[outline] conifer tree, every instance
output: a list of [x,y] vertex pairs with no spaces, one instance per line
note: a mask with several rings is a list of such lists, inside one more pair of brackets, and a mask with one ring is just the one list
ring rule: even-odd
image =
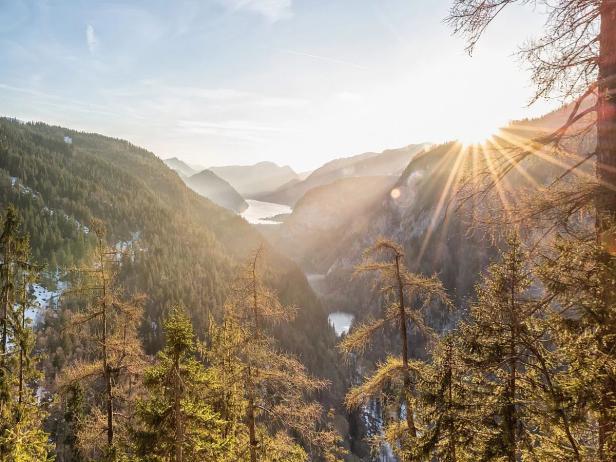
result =
[[477,460],[474,450],[475,429],[478,419],[478,414],[474,405],[475,387],[468,374],[456,341],[457,332],[453,331],[439,340],[433,348],[431,362],[413,361],[411,366],[415,371],[417,383],[417,408],[419,436],[412,446],[406,449],[410,459],[430,461],[434,459],[445,462],[460,462]]
[[141,297],[127,297],[118,281],[119,264],[121,260],[120,252],[106,245],[104,226],[97,221],[92,228],[96,234],[97,242],[93,264],[89,267],[77,269],[73,273],[77,280],[74,288],[66,292],[65,296],[75,296],[81,299],[86,306],[72,317],[72,326],[90,348],[88,356],[78,360],[64,371],[59,381],[60,390],[81,383],[86,390],[91,412],[82,423],[78,437],[79,446],[84,453],[114,461],[120,456],[120,449],[128,435],[126,428],[133,416],[135,379],[143,367],[143,352],[136,332],[142,317]]
[[145,372],[144,379],[145,392],[147,397],[139,401],[137,413],[144,428],[136,433],[137,447],[137,455],[145,462],[184,462],[200,460],[222,461],[227,459],[225,455],[230,451],[232,435],[224,435],[225,423],[209,403],[207,398],[213,395],[211,390],[218,387],[217,380],[212,369],[208,369],[196,359],[197,345],[191,322],[185,312],[175,307],[164,323],[165,345],[162,351],[158,354],[156,363]]
[[[596,253],[597,248],[591,252],[597,257],[598,268],[615,253],[616,245],[616,97],[616,2],[612,0],[569,0],[556,2],[540,1],[546,12],[545,33],[537,39],[529,41],[521,48],[521,56],[530,64],[532,79],[536,89],[533,101],[556,96],[571,104],[566,122],[550,134],[540,136],[513,151],[503,149],[499,156],[506,161],[491,160],[491,164],[499,165],[489,181],[490,188],[499,182],[525,158],[541,151],[547,145],[564,148],[592,134],[591,152],[582,156],[577,151],[573,164],[557,177],[548,188],[541,188],[536,199],[541,204],[540,208],[522,214],[533,218],[546,217],[552,222],[549,230],[559,229],[567,232],[580,211],[593,214],[594,232],[592,236],[585,236],[585,246],[599,242],[603,247],[604,256]],[[528,0],[453,0],[448,21],[454,26],[454,32],[467,36],[469,53],[473,50],[484,33],[499,15],[511,5],[528,3]],[[600,432],[598,457],[600,461],[613,460],[616,455],[616,383],[611,374],[603,374],[604,382],[598,391],[602,399],[599,427]],[[594,158],[594,178],[589,182],[582,173],[576,181],[567,181],[573,173],[580,173],[582,165]],[[605,326],[599,323],[600,317],[595,317],[595,326],[588,317],[586,327],[590,331],[601,332],[602,342],[613,336],[613,332],[606,334]],[[610,288],[602,287],[593,297],[607,296],[605,300],[594,299],[593,303],[604,307],[613,305]],[[609,351],[607,362],[613,363],[616,350],[610,342],[600,345],[604,355]],[[579,236],[572,236],[574,245],[580,244]]]
[[41,408],[36,396],[36,391],[40,377],[33,352],[34,345],[33,332],[25,312],[36,305],[31,290],[32,284],[38,279],[37,267],[31,262],[29,240],[19,232],[20,220],[14,208],[8,207],[3,231],[0,241],[2,253],[2,330],[2,356],[0,360],[0,460],[27,462],[46,461],[50,451],[48,434],[43,431],[43,422],[46,416]]
[[[212,336],[215,343],[210,350],[222,353],[209,358],[224,382],[222,388],[225,395],[223,416],[236,414],[240,424],[231,429],[237,432],[239,441],[235,460],[264,461],[308,461],[309,454],[336,461],[341,453],[338,435],[321,424],[324,413],[320,404],[307,400],[311,394],[323,388],[327,383],[311,377],[297,359],[281,351],[267,332],[268,326],[292,319],[295,309],[281,304],[276,295],[263,281],[258,271],[263,250],[262,246],[244,267],[240,276],[235,282],[230,298],[226,302],[223,323]],[[239,396],[230,396],[229,391],[239,392]]]
[[[558,237],[551,247],[552,252],[545,252],[537,272],[546,289],[546,298],[550,302],[554,312],[550,320],[554,333],[554,339],[561,361],[557,382],[557,386],[561,391],[562,406],[571,409],[583,460],[610,461],[616,459],[616,442],[612,426],[616,418],[616,409],[611,391],[616,388],[616,312],[613,307],[616,296],[616,256],[606,252],[603,244],[582,240],[565,239]],[[552,452],[558,452],[557,438],[551,445]]]
[[81,384],[77,382],[70,385],[64,389],[61,397],[62,403],[62,420],[60,426],[60,431],[57,436],[57,453],[60,460],[64,460],[72,462],[82,462],[85,460],[80,453],[78,445],[78,435],[80,431],[86,415],[85,410],[86,403],[84,390]]
[[507,240],[507,250],[502,253],[501,261],[490,266],[486,275],[477,288],[477,299],[471,308],[470,319],[459,326],[458,335],[465,362],[473,384],[477,410],[481,416],[475,448],[483,458],[513,462],[527,458],[536,458],[543,451],[539,448],[557,432],[563,436],[557,440],[564,460],[581,460],[579,444],[572,430],[570,410],[566,409],[562,392],[557,379],[562,365],[556,359],[545,306],[534,294],[529,261],[517,234],[512,233]]
[[352,331],[340,344],[341,350],[347,354],[364,349],[371,339],[379,330],[392,325],[396,327],[400,336],[400,356],[391,356],[383,363],[378,366],[374,374],[362,384],[350,390],[346,397],[346,404],[351,408],[355,408],[381,395],[382,391],[388,386],[397,390],[401,399],[402,409],[395,413],[403,416],[406,424],[404,431],[398,431],[395,444],[407,444],[418,436],[414,420],[415,412],[413,404],[414,398],[414,388],[412,382],[412,371],[409,364],[409,330],[410,326],[425,334],[430,334],[431,330],[426,324],[423,311],[434,300],[449,306],[449,301],[441,282],[435,277],[427,277],[409,272],[405,265],[403,249],[397,244],[389,240],[381,239],[364,253],[364,262],[356,269],[357,273],[376,272],[379,276],[378,284],[386,304],[383,317],[363,324]]

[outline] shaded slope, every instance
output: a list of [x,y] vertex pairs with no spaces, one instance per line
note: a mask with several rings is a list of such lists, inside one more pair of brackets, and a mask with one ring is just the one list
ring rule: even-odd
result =
[[240,213],[249,206],[239,193],[227,182],[219,177],[210,170],[205,170],[189,177],[184,180],[187,185],[194,191],[202,196],[207,198],[216,204],[227,209]]
[[173,158],[164,159],[163,161],[168,167],[177,172],[182,177],[189,177],[199,172],[181,160],[175,157]]

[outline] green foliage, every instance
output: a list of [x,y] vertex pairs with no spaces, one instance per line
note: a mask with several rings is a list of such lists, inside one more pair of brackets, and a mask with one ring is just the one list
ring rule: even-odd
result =
[[19,216],[14,208],[8,207],[0,240],[0,288],[0,327],[2,338],[0,349],[0,460],[23,462],[45,461],[49,459],[50,449],[48,434],[43,430],[43,421],[46,415],[39,404],[36,394],[40,379],[40,375],[36,369],[36,359],[33,353],[34,340],[32,329],[26,316],[26,311],[35,306],[31,289],[32,285],[37,279],[37,268],[31,261],[28,239],[21,234]]
[[232,446],[232,435],[225,434],[226,423],[214,409],[209,402],[220,385],[211,370],[207,370],[196,358],[196,344],[192,325],[185,312],[179,309],[174,309],[164,323],[165,347],[157,356],[156,364],[147,370],[143,380],[146,396],[138,402],[137,413],[142,426],[136,433],[136,451],[141,460],[149,462],[208,460],[223,461]]

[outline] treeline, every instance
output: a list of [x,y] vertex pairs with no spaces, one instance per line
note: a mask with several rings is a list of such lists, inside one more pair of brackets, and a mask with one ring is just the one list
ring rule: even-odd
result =
[[62,295],[63,311],[69,316],[65,328],[71,330],[80,343],[72,348],[71,362],[62,366],[51,380],[44,381],[38,369],[39,359],[34,353],[34,334],[29,312],[36,306],[33,290],[41,268],[33,263],[27,237],[21,232],[18,214],[14,207],[8,207],[0,240],[1,272],[0,363],[0,456],[1,461],[128,461],[132,462],[195,461],[269,461],[340,460],[344,452],[339,435],[333,429],[331,412],[317,402],[314,395],[328,384],[311,376],[297,358],[284,352],[271,335],[272,326],[292,320],[297,308],[283,305],[261,277],[263,248],[237,273],[220,321],[210,318],[205,342],[198,340],[187,312],[181,306],[168,307],[163,325],[164,346],[154,357],[145,355],[138,330],[143,314],[144,296],[129,292],[118,277],[126,257],[116,248],[107,246],[103,224],[95,221],[91,227],[97,241],[88,265],[71,269],[70,285]]

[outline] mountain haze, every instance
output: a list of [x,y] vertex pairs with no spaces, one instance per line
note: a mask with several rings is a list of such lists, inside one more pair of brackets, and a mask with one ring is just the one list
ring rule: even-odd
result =
[[177,172],[182,177],[189,177],[199,172],[198,171],[181,160],[175,157],[173,158],[164,159],[163,161],[168,167]]
[[244,166],[231,166],[211,167],[210,170],[229,183],[245,198],[254,198],[259,195],[268,193],[297,178],[297,174],[288,166],[279,166],[272,162],[260,162],[256,164]]
[[370,152],[350,157],[337,159],[329,162],[314,171],[304,180],[300,181],[296,179],[282,186],[274,192],[258,196],[262,200],[285,204],[293,206],[306,192],[315,187],[328,184],[340,178],[370,176],[396,176],[400,174],[416,154],[426,149],[427,144],[413,144],[403,148],[387,150],[380,153]]
[[241,195],[227,182],[219,177],[213,172],[209,170],[204,170],[184,179],[185,183],[193,190],[202,196],[207,198],[216,204],[227,209],[240,213],[247,209],[248,205]]

